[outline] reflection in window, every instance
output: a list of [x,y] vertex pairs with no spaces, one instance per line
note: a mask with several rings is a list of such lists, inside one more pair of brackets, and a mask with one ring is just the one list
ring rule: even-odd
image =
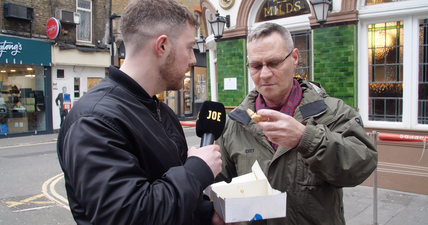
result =
[[295,47],[296,48],[298,48],[299,52],[299,57],[298,64],[294,71],[295,73],[294,77],[298,77],[303,78],[307,80],[311,78],[311,56],[310,39],[311,35],[310,31],[305,31],[307,32],[291,33]]
[[418,115],[418,124],[428,124],[428,84],[428,19],[424,19],[419,21],[419,80]]
[[384,3],[394,2],[403,1],[407,1],[405,0],[367,0],[366,3],[366,5],[372,5]]
[[380,121],[402,122],[403,88],[403,21],[384,23],[372,24],[368,26],[368,36],[369,80],[369,120]]

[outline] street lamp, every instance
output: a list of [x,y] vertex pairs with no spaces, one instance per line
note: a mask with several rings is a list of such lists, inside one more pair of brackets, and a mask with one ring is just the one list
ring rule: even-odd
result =
[[115,46],[115,42],[113,32],[113,23],[112,23],[114,19],[122,17],[121,16],[121,15],[114,13],[109,17],[110,31],[110,39],[111,45],[110,49],[111,59],[111,65],[114,65],[114,51],[116,47]]
[[200,35],[200,39],[197,41],[196,42],[200,53],[205,53],[205,44],[206,42],[203,36],[204,35]]
[[317,21],[320,25],[321,28],[325,22],[327,22],[328,11],[331,11],[332,9],[332,2],[328,0],[315,0],[311,2],[310,2],[313,8]]
[[217,9],[215,16],[216,16],[213,20],[209,21],[215,38],[218,39],[219,39],[223,36],[224,26],[226,23],[226,27],[230,28],[230,15],[226,15],[226,17],[223,17],[219,15],[218,11]]

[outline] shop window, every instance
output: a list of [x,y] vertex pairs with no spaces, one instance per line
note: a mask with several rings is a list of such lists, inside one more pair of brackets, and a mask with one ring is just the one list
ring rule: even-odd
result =
[[77,37],[77,41],[86,42],[91,42],[92,28],[92,2],[88,0],[77,0],[77,11],[80,15],[80,23],[77,27],[77,31],[76,33]]
[[11,65],[1,64],[0,84],[0,135],[16,133],[31,132],[46,130],[46,124],[44,84],[44,67],[40,66]]
[[64,74],[64,70],[60,69],[57,69],[57,78],[64,78],[65,77]]
[[312,78],[311,77],[311,64],[312,66],[311,59],[311,44],[310,42],[311,38],[311,34],[310,30],[305,32],[297,32],[291,33],[293,40],[295,48],[298,48],[299,52],[299,57],[298,64],[294,71],[295,73],[295,77],[299,77],[307,80]]
[[259,10],[257,14],[256,22],[262,22],[277,19],[295,16],[311,13],[310,7],[307,1],[301,0],[265,0],[262,6]]
[[403,21],[385,23],[371,24],[368,27],[368,38],[369,48],[368,55],[369,63],[368,67],[369,85],[369,120],[380,121],[402,122],[403,94],[403,76],[410,74],[403,74]]
[[183,82],[184,83],[183,85],[184,105],[184,110],[185,114],[191,114],[192,112],[192,106],[193,102],[191,96],[192,96],[191,87],[191,79],[190,72],[188,72],[187,74],[186,72],[186,77]]
[[426,130],[428,121],[428,19],[425,15],[397,16],[397,21],[385,21],[374,23],[363,20],[361,26],[361,37],[360,44],[368,46],[359,50],[359,58],[360,64],[359,71],[359,107],[366,126],[375,128],[410,129],[417,129]]
[[419,65],[418,72],[419,76],[418,99],[418,124],[428,124],[428,19],[423,19],[419,21]]
[[206,67],[196,67],[195,65],[194,70],[194,87],[195,103],[202,103],[208,99],[208,94],[207,69]]

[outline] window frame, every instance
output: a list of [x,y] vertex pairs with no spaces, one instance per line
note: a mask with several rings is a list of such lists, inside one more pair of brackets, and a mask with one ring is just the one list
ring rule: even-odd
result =
[[[386,4],[379,4],[379,5],[367,6],[363,8],[368,8],[370,13],[365,14],[364,9],[359,23],[358,54],[359,63],[358,68],[358,102],[359,112],[362,117],[366,127],[374,128],[401,129],[428,130],[428,125],[424,124],[418,124],[418,90],[419,80],[418,76],[419,62],[419,19],[428,18],[428,16],[420,12],[420,7],[414,10],[403,8],[398,12],[392,13],[378,7]],[[394,21],[403,21],[404,26],[403,29],[404,34],[403,51],[403,71],[405,71],[403,78],[403,89],[402,122],[372,121],[368,119],[369,109],[369,90],[368,86],[369,80],[368,68],[369,64],[368,59],[368,25],[371,24],[391,22]],[[400,2],[396,5],[401,5],[405,2]]]
[[[88,44],[92,44],[92,33],[93,29],[92,27],[93,23],[92,18],[92,8],[93,10],[92,2],[93,4],[92,0],[83,0],[90,2],[90,9],[88,9],[82,8],[78,6],[79,0],[76,0],[76,12],[78,12],[78,10],[85,11],[90,13],[90,22],[89,41],[85,40],[79,40],[79,34],[78,36],[79,30],[79,28],[80,24],[76,25],[76,42],[79,43]],[[81,21],[82,19],[82,14],[80,17]]]

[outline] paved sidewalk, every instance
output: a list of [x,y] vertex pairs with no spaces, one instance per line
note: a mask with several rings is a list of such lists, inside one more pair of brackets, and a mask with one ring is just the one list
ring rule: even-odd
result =
[[3,136],[0,140],[0,147],[10,146],[23,145],[33,144],[49,142],[56,142],[58,134],[59,133],[52,133],[54,134],[34,135],[21,137],[3,138]]
[[[373,188],[365,186],[358,186],[354,188],[344,188],[344,196],[345,218],[348,225],[372,225],[376,221],[378,225],[428,225],[428,196],[417,194],[377,188],[377,194],[378,198],[377,203],[377,220],[374,219],[373,200]],[[56,142],[58,133],[53,134],[28,136],[11,138],[4,138],[0,139],[0,147],[19,145],[24,145],[51,142]],[[56,185],[57,192],[65,195],[64,185]]]

